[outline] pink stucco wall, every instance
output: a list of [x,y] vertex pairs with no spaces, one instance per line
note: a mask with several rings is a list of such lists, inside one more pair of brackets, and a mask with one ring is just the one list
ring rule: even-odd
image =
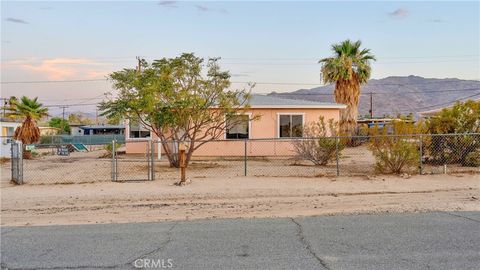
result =
[[[246,112],[251,114],[253,118],[258,117],[258,119],[251,121],[250,128],[250,139],[259,139],[278,138],[278,120],[279,114],[304,114],[304,124],[310,122],[317,121],[322,115],[327,122],[330,118],[338,122],[340,109],[251,109]],[[293,155],[292,146],[288,139],[280,140],[267,140],[249,141],[247,144],[247,154],[250,156],[286,156]],[[213,142],[208,142],[195,151],[194,156],[240,156],[244,155],[245,145],[243,141],[217,141]],[[127,139],[126,146],[126,154],[141,153],[145,153],[146,149],[146,142]]]

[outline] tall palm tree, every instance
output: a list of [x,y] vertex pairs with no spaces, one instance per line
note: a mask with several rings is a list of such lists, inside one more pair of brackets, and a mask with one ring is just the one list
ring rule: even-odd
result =
[[[11,99],[10,113],[8,114],[12,117],[19,118],[24,118],[22,125],[17,128],[14,133],[14,140],[20,140],[24,145],[35,143],[39,141],[40,137],[40,131],[37,125],[36,121],[48,115],[48,109],[38,102],[38,97],[31,99],[25,96],[23,96],[20,101],[15,99]],[[31,155],[29,151],[24,151],[24,158],[30,158]]]
[[324,58],[319,61],[321,64],[321,73],[322,81],[327,84],[335,83],[335,102],[347,105],[347,108],[341,112],[340,119],[340,128],[342,133],[346,135],[354,135],[356,128],[356,123],[358,115],[358,107],[360,92],[360,85],[367,82],[371,75],[371,70],[370,61],[376,61],[375,57],[370,53],[370,49],[361,49],[361,41],[352,42],[349,39],[337,44],[333,44],[331,48],[334,53],[333,57]]

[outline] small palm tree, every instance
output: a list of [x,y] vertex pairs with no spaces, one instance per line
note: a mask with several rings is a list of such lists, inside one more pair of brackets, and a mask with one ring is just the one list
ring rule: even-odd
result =
[[349,135],[355,135],[356,123],[358,115],[358,107],[360,92],[360,85],[367,82],[371,75],[371,71],[370,60],[376,61],[375,57],[371,54],[369,49],[361,49],[361,41],[354,42],[347,40],[340,43],[331,45],[334,56],[322,59],[318,62],[321,63],[321,73],[322,81],[327,84],[335,83],[335,102],[347,105],[347,108],[341,112],[340,119],[340,127],[342,134]]
[[[37,125],[36,121],[48,115],[48,109],[38,102],[38,98],[30,99],[24,95],[19,102],[17,99],[11,99],[10,110],[9,116],[17,119],[22,118],[24,119],[22,125],[17,128],[14,133],[14,139],[22,141],[23,145],[35,143],[39,141],[40,137],[40,131]],[[31,153],[24,148],[24,158],[31,158]]]

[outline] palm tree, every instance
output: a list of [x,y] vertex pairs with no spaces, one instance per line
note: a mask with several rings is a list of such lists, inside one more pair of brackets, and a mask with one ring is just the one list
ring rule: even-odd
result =
[[347,105],[346,109],[341,111],[340,120],[340,127],[342,134],[349,135],[355,135],[356,123],[358,115],[358,107],[360,92],[360,85],[367,82],[371,75],[371,71],[370,60],[376,61],[375,57],[371,54],[369,49],[361,49],[361,41],[354,42],[347,40],[337,44],[333,44],[331,48],[334,53],[334,56],[322,59],[318,62],[321,63],[321,73],[322,81],[326,84],[335,83],[335,102]]
[[48,109],[38,102],[38,98],[30,99],[24,95],[19,102],[17,99],[11,99],[10,110],[9,116],[17,118],[23,118],[24,120],[21,126],[17,127],[14,133],[14,139],[22,141],[24,148],[24,158],[30,158],[32,154],[28,151],[25,151],[25,145],[38,142],[40,138],[40,131],[36,123],[36,121],[48,115]]

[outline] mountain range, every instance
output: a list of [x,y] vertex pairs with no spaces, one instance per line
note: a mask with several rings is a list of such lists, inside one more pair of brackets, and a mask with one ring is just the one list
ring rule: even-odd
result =
[[[464,101],[468,99],[472,99],[476,100],[480,98],[480,81],[474,80],[463,80],[455,78],[438,79],[434,78],[426,78],[412,75],[408,76],[392,76],[381,79],[370,79],[367,84],[361,86],[361,93],[359,105],[359,116],[369,115],[370,105],[372,99],[373,117],[380,117],[388,115],[393,116],[412,113],[417,117],[419,112],[428,111],[448,106],[458,101]],[[273,92],[268,95],[292,99],[302,99],[323,102],[334,102],[334,85],[328,85],[309,89],[302,89],[286,93],[285,92],[279,93]]]

